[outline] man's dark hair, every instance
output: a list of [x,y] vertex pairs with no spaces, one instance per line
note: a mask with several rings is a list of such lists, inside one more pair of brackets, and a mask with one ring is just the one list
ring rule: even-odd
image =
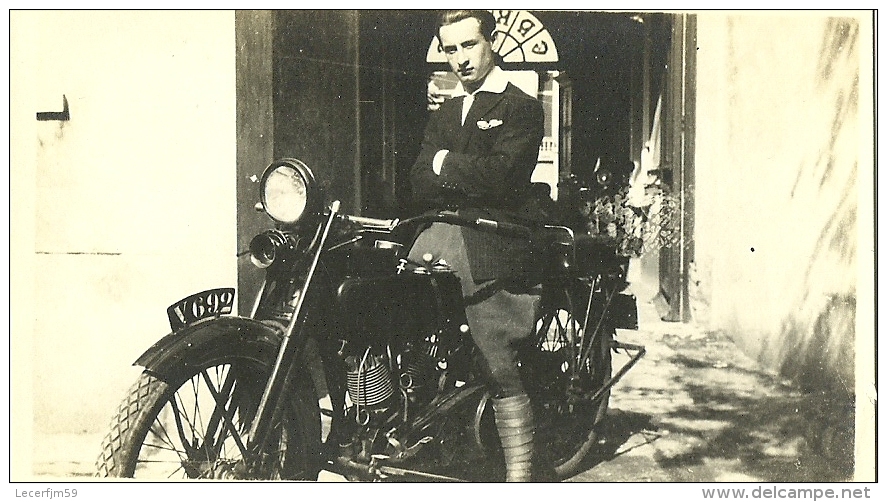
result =
[[440,27],[456,23],[465,19],[474,18],[480,22],[480,31],[487,41],[492,41],[492,35],[496,28],[496,22],[495,18],[491,12],[486,10],[448,10],[440,13],[438,17],[438,36]]

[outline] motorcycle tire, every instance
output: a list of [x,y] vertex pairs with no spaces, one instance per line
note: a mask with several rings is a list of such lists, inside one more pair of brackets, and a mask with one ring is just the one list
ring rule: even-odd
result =
[[[213,353],[194,356],[183,364],[191,370],[175,381],[162,381],[145,370],[120,405],[102,446],[97,468],[99,477],[158,479],[316,479],[319,471],[320,415],[312,387],[305,385],[288,385],[285,397],[273,418],[268,444],[263,449],[260,461],[243,462],[249,430],[273,363],[274,348],[258,342],[237,344]],[[217,397],[224,397],[224,406],[216,407]]]
[[607,412],[610,390],[599,392],[611,378],[612,366],[612,345],[616,331],[606,323],[606,319],[595,319],[592,315],[588,320],[588,329],[584,329],[587,294],[581,295],[575,290],[562,290],[557,301],[547,303],[537,324],[535,347],[547,374],[537,375],[537,382],[548,383],[536,391],[535,408],[537,426],[536,441],[557,479],[565,479],[579,472],[583,461],[598,445],[600,428]]

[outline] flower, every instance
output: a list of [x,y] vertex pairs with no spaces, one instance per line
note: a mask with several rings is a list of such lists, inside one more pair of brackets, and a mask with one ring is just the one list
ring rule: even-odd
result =
[[626,187],[613,194],[601,195],[591,202],[587,202],[580,211],[585,220],[587,234],[599,236],[613,244],[617,253],[624,256],[639,257],[645,253],[653,250],[670,247],[678,242],[680,234],[677,230],[680,212],[680,201],[674,196],[658,185],[647,186],[640,206],[636,197],[629,198],[629,188]]

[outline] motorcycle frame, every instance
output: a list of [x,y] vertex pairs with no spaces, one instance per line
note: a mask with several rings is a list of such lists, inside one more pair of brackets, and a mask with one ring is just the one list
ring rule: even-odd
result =
[[[277,407],[289,368],[300,356],[308,339],[299,332],[303,324],[305,299],[312,284],[321,255],[327,250],[326,244],[332,227],[339,213],[340,202],[335,201],[330,207],[318,239],[311,250],[311,260],[301,287],[296,289],[299,293],[292,315],[281,337],[281,342],[271,374],[265,388],[250,431],[250,436],[246,446],[247,452],[256,453],[261,444],[265,444],[274,412]],[[366,463],[344,458],[334,459],[334,465],[340,469],[374,477],[399,476],[410,476],[443,481],[465,481],[460,479],[385,465],[389,457],[382,455],[373,455]],[[456,389],[435,399],[439,406],[407,422],[404,428],[407,432],[428,425],[443,408],[444,413],[483,388],[478,383]],[[611,346],[613,350],[622,350],[627,353],[634,352],[626,363],[590,398],[593,403],[599,400],[646,354],[645,346],[614,341]],[[483,230],[504,232],[527,237],[525,230],[484,220],[467,223]],[[602,275],[598,274],[587,286],[589,290],[588,304],[585,308],[584,326],[588,326],[594,289],[601,286]],[[255,300],[250,317],[255,317],[259,309],[268,283],[266,279],[262,284]],[[452,215],[437,215],[439,219],[455,224],[466,225],[465,221],[460,220]],[[574,238],[572,230],[567,227],[546,226],[547,230],[566,231],[571,242]],[[605,315],[614,291],[609,291],[602,315]],[[375,230],[390,231],[399,222],[395,221],[387,228],[376,226]],[[361,218],[348,216],[346,219],[366,224]],[[593,336],[598,336],[601,320],[597,321]],[[571,258],[575,261],[575,248],[570,248]],[[422,216],[412,220],[421,223]]]
[[[324,224],[320,239],[316,246],[292,316],[284,332],[272,372],[266,385],[250,430],[250,437],[247,447],[248,451],[252,452],[265,442],[271,423],[271,416],[276,408],[284,382],[286,373],[293,361],[297,360],[306,342],[306,337],[302,336],[296,338],[294,343],[293,333],[303,317],[302,313],[305,300],[331,228],[339,211],[340,201],[335,201],[331,204],[329,214]],[[265,288],[264,282],[256,300],[252,315],[254,316],[259,305]]]

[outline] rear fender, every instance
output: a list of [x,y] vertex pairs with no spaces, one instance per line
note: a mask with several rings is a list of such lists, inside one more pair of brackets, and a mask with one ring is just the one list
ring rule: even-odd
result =
[[274,364],[282,336],[279,329],[249,318],[230,316],[202,320],[165,336],[144,352],[134,363],[163,381],[171,382],[187,378],[192,372],[190,366],[193,361],[221,360],[235,349],[241,354]]

